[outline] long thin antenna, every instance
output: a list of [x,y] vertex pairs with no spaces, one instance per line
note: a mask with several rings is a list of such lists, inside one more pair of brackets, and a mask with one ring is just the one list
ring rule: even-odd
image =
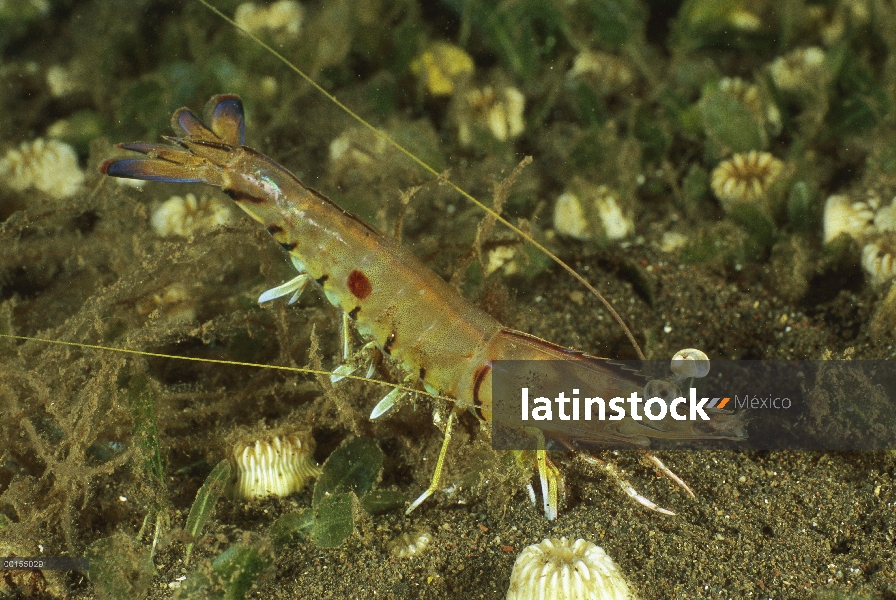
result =
[[[301,367],[294,367],[218,359],[174,355],[116,347],[44,338],[4,334],[0,333],[0,338],[24,341],[32,341],[71,347],[104,351],[108,351],[140,356],[171,359],[234,366],[259,368],[326,376],[332,375],[334,372]],[[341,378],[363,381],[402,390],[409,393],[423,395],[451,402],[453,399],[400,384],[349,374],[340,374]]]

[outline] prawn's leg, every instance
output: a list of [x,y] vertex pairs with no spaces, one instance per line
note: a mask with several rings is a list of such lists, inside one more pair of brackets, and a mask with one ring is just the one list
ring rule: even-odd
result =
[[285,296],[291,293],[293,294],[287,304],[291,305],[297,302],[307,285],[312,281],[312,277],[304,272],[304,267],[296,261],[295,257],[291,257],[294,265],[299,273],[296,277],[289,281],[266,291],[259,296],[258,303],[260,304]]
[[[555,520],[559,511],[559,505],[564,492],[563,476],[559,468],[552,463],[547,455],[543,433],[538,428],[527,428],[527,432],[535,437],[538,445],[535,456],[536,462],[536,469],[541,483],[544,515],[549,520]],[[535,506],[535,494],[530,483],[529,488],[530,499]],[[523,460],[523,455],[519,454],[516,459]]]
[[451,437],[452,428],[455,416],[454,410],[450,410],[448,419],[445,426],[444,437],[435,469],[431,481],[430,485],[408,508],[405,514],[408,515],[436,491],[439,489],[439,485],[444,464]]
[[628,496],[643,506],[658,513],[674,517],[676,513],[661,507],[639,493],[619,472],[613,462],[601,460],[583,452],[578,455],[590,465],[602,468],[620,487]]
[[342,351],[343,357],[343,361],[348,361],[351,356],[351,337],[348,313],[344,312],[342,314],[342,323],[341,330],[343,346]]
[[555,520],[557,516],[559,508],[559,498],[563,485],[562,474],[559,469],[549,459],[546,452],[543,448],[539,448],[536,452],[536,460],[542,488],[543,504],[543,508],[545,516],[548,520]]
[[392,410],[397,402],[404,396],[404,390],[399,388],[395,388],[379,401],[370,414],[370,420],[375,420],[383,416]]
[[261,304],[292,293],[293,294],[288,304],[293,304],[297,301],[307,285],[312,279],[309,274],[301,273],[290,281],[270,289],[261,294],[257,302]]
[[533,507],[537,507],[537,500],[535,491],[533,486],[531,482],[526,484],[526,488],[529,498],[530,502]]
[[657,457],[648,451],[644,451],[643,455],[668,478],[680,487],[693,498],[696,498],[695,494],[689,486],[676,474],[670,469]]
[[[342,342],[342,353],[343,363],[336,368],[330,376],[331,383],[335,384],[356,371],[360,366],[361,360],[357,360],[359,357],[353,357],[351,351],[351,338],[349,320],[349,315],[343,311],[342,316],[341,332]],[[359,351],[359,355],[363,351]]]
[[[351,338],[349,318],[348,313],[342,313],[342,344],[343,364],[336,368],[330,376],[331,383],[335,384],[343,379],[347,375],[354,373],[359,367],[366,364],[368,368],[368,379],[371,375],[371,370],[373,366],[373,357],[370,353],[377,348],[373,342],[368,343],[360,349],[356,355],[352,356],[351,347]],[[263,292],[257,301],[261,304],[293,293],[287,304],[291,305],[297,302],[307,285],[314,279],[303,271],[304,267],[295,258],[291,256],[295,268],[299,271],[299,275],[287,282]]]
[[[375,420],[383,416],[392,410],[395,406],[407,393],[405,389],[397,387],[393,389],[384,397],[379,401],[370,414],[370,420]],[[404,379],[403,384],[406,385],[413,383],[414,378],[409,376]]]
[[[378,350],[374,342],[368,342],[355,353],[351,354],[345,358],[345,362],[337,367],[330,376],[331,383],[335,384],[344,379],[346,375],[351,375],[363,366],[367,367],[367,378],[372,377],[375,358],[375,354]],[[344,351],[348,349],[350,352],[350,348],[344,347]]]

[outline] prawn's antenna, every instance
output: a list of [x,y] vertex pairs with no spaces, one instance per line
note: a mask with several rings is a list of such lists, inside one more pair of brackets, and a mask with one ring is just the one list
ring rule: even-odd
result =
[[[302,367],[295,367],[247,362],[174,355],[117,347],[35,337],[4,334],[0,333],[0,338],[24,341],[31,341],[85,349],[116,352],[126,354],[157,358],[163,358],[212,364],[269,369],[315,375],[329,376],[334,374],[333,372]],[[408,386],[361,376],[340,373],[341,378],[357,380],[389,387],[413,394],[423,395],[451,402],[453,399]]]
[[197,0],[204,6],[277,58],[298,75],[347,114],[380,137],[435,177],[439,177],[453,189],[542,252],[571,275],[600,300],[615,320],[621,327],[641,360],[647,360],[629,328],[610,302],[595,288],[570,266],[537,241],[460,187],[446,178],[431,166],[384,132],[375,127],[345,105],[284,56],[258,37],[239,25],[207,0]]

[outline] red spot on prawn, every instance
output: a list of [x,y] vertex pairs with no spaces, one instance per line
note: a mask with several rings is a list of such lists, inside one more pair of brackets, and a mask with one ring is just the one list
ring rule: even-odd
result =
[[355,297],[362,300],[368,297],[372,291],[372,286],[367,276],[361,270],[353,270],[349,275],[346,283],[349,290]]

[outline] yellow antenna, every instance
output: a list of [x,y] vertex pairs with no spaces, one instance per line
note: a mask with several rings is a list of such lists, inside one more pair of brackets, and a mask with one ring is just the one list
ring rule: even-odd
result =
[[[71,347],[114,352],[148,357],[163,358],[212,364],[269,369],[315,375],[329,376],[334,372],[301,367],[294,367],[247,362],[174,355],[109,346],[26,336],[11,335],[0,333],[0,338],[24,341],[32,341]],[[446,401],[453,402],[453,399],[403,385],[356,375],[340,374],[343,378],[357,380],[382,385],[414,394],[419,394]]]

